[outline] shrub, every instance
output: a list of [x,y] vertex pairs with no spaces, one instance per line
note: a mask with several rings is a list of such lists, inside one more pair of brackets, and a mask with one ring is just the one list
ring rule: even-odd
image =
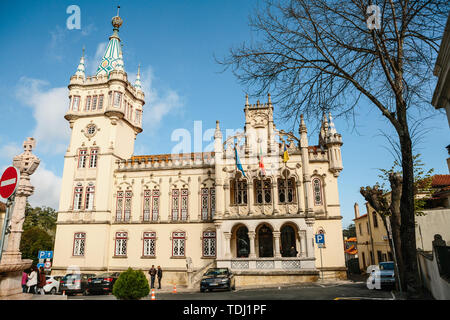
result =
[[142,298],[148,295],[150,291],[149,285],[147,280],[144,274],[141,270],[133,270],[132,268],[128,268],[128,270],[122,273],[116,281],[113,287],[113,295],[117,298],[121,300],[137,300]]

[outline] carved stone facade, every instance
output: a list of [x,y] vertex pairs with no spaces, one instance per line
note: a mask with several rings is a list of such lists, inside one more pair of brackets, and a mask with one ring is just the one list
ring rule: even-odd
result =
[[[244,108],[245,123],[243,132],[229,137],[223,137],[218,120],[214,136],[214,152],[205,153],[149,155],[133,155],[135,136],[142,131],[140,123],[144,100],[139,81],[132,86],[128,81],[121,61],[121,68],[114,69],[108,74],[85,78],[83,73],[78,72],[70,81],[70,106],[66,116],[73,131],[65,160],[54,256],[54,273],[63,274],[70,265],[85,271],[126,270],[129,266],[146,270],[153,264],[159,265],[166,271],[164,280],[168,283],[187,284],[206,268],[216,265],[231,268],[237,273],[239,285],[251,284],[256,274],[283,282],[280,277],[293,277],[300,281],[317,279],[320,262],[312,240],[319,229],[325,230],[328,245],[323,250],[323,267],[332,276],[341,277],[345,269],[337,179],[342,168],[341,137],[335,130],[331,117],[324,117],[321,139],[318,146],[309,146],[306,126],[302,118],[298,136],[276,129],[273,118],[273,106],[269,96],[267,103],[250,105],[247,98]],[[103,94],[103,106],[94,110],[85,108],[89,99]],[[239,155],[245,175],[236,168],[235,149]],[[89,135],[85,131],[96,125]],[[285,148],[289,156],[288,160],[284,158]],[[264,165],[265,175],[260,166],[261,161]],[[188,271],[186,259],[190,261]]]

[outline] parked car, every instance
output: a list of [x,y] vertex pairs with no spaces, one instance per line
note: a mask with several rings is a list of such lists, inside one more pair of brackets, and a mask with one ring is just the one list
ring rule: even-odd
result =
[[380,262],[378,266],[379,270],[372,270],[368,280],[373,282],[371,283],[375,285],[379,280],[380,286],[378,288],[382,289],[387,287],[390,288],[394,287],[396,282],[394,267],[394,262],[390,261],[387,262]]
[[82,273],[76,274],[68,274],[63,277],[60,281],[60,290],[61,292],[65,291],[66,294],[69,295],[78,293],[87,294],[88,280],[90,278],[95,277],[95,274],[86,274]]
[[235,280],[234,276],[231,271],[227,268],[209,268],[203,276],[200,283],[200,291],[203,292],[206,290],[220,289],[235,290]]
[[88,279],[88,290],[89,294],[102,293],[107,293],[112,292],[113,286],[115,282],[118,278],[120,276],[120,272],[110,272],[108,273],[104,273],[96,276],[92,278]]
[[46,284],[43,288],[45,292],[46,293],[55,294],[59,291],[59,287],[60,283],[58,277],[50,276],[46,276]]

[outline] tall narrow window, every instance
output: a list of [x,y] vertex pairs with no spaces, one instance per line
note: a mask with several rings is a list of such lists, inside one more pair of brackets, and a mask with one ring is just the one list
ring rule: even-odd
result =
[[74,96],[73,98],[73,102],[72,109],[75,111],[79,111],[80,99],[80,97],[78,96]]
[[131,213],[132,191],[126,191],[125,194],[124,214],[124,221],[126,222],[130,221]]
[[78,168],[86,168],[87,160],[87,150],[85,149],[80,149],[79,152]]
[[159,210],[159,198],[160,194],[159,190],[153,190],[153,194],[152,211],[152,219],[153,221],[157,221],[158,220]]
[[323,204],[322,197],[322,191],[320,179],[316,178],[312,180],[313,191],[314,199],[314,204],[317,205],[321,205]]
[[84,233],[75,233],[74,236],[73,255],[74,256],[84,256],[85,250],[85,246],[86,234]]
[[112,92],[109,92],[108,95],[108,106],[111,107],[113,103]]
[[93,186],[88,186],[86,189],[85,206],[85,210],[93,210],[94,204],[95,187]]
[[271,203],[271,185],[270,180],[267,179],[262,181],[261,180],[257,180],[255,181],[256,203],[260,204],[267,203]]
[[156,233],[154,232],[144,232],[143,239],[143,256],[148,256],[153,257],[155,256],[156,248]]
[[90,160],[89,167],[92,168],[96,168],[97,166],[98,153],[98,149],[91,149],[90,152]]
[[125,232],[118,232],[116,233],[115,246],[115,256],[126,256],[127,252],[127,233]]
[[124,203],[124,192],[122,191],[118,191],[117,194],[116,212],[116,221],[120,222],[121,220],[122,222],[122,214]]
[[81,186],[76,186],[74,192],[74,200],[73,209],[76,210],[81,210],[82,208],[82,203],[83,187]]
[[120,108],[121,103],[122,93],[118,92],[114,92],[114,99],[113,106],[117,108]]
[[145,190],[144,193],[143,213],[143,221],[149,221],[150,219],[151,201],[151,190]]
[[294,187],[294,180],[295,179],[292,178],[288,179],[278,179],[278,189],[279,203],[290,203],[294,202],[294,196],[295,192]]
[[201,191],[201,219],[204,220],[208,220],[213,219],[215,210],[215,188],[202,188]]
[[179,189],[173,189],[172,192],[172,220],[174,221],[178,220],[179,210]]
[[96,110],[97,106],[97,103],[98,97],[96,94],[94,97],[93,95],[92,102],[92,110]]
[[242,205],[247,204],[247,184],[246,180],[243,180],[235,179],[230,181],[231,187],[230,189],[232,198],[232,203],[238,205]]
[[201,191],[201,214],[202,220],[208,220],[209,202],[209,189],[207,188],[202,188]]
[[207,232],[203,232],[203,256],[206,257],[215,257],[216,255],[216,232],[214,231],[205,231]]
[[375,228],[378,228],[378,221],[376,212],[374,212],[372,213],[373,217],[373,223]]
[[210,193],[211,199],[210,208],[211,214],[210,218],[213,219],[214,219],[215,211],[215,188],[213,187],[214,188],[210,188]]
[[141,122],[141,112],[140,110],[136,110],[135,119],[135,124],[136,122],[139,126]]
[[98,109],[101,110],[103,107],[104,95],[99,95],[98,105]]
[[187,221],[188,217],[188,189],[181,189],[181,220],[183,221]]
[[89,111],[91,108],[91,98],[89,95],[86,99],[86,102],[85,111]]
[[185,255],[185,232],[174,232],[172,238],[172,256],[177,257],[184,257]]

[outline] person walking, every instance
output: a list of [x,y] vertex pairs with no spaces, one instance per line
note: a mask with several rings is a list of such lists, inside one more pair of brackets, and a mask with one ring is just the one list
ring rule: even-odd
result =
[[151,279],[151,289],[154,289],[155,277],[157,273],[157,271],[154,267],[154,265],[152,265],[151,270],[150,268],[149,272]]
[[43,267],[40,267],[39,270],[37,286],[38,290],[36,291],[42,295],[45,295],[44,287],[46,284],[46,278],[45,273]]
[[36,269],[37,268],[33,267],[31,272],[28,277],[27,285],[29,289],[28,292],[33,294],[36,293],[37,278],[37,274]]
[[158,285],[159,285],[158,289],[161,289],[161,281],[163,273],[161,268],[159,265],[157,269]]
[[22,273],[22,282],[21,280],[22,287],[22,291],[23,293],[27,293],[28,289],[27,284],[28,279],[28,275],[24,270]]

